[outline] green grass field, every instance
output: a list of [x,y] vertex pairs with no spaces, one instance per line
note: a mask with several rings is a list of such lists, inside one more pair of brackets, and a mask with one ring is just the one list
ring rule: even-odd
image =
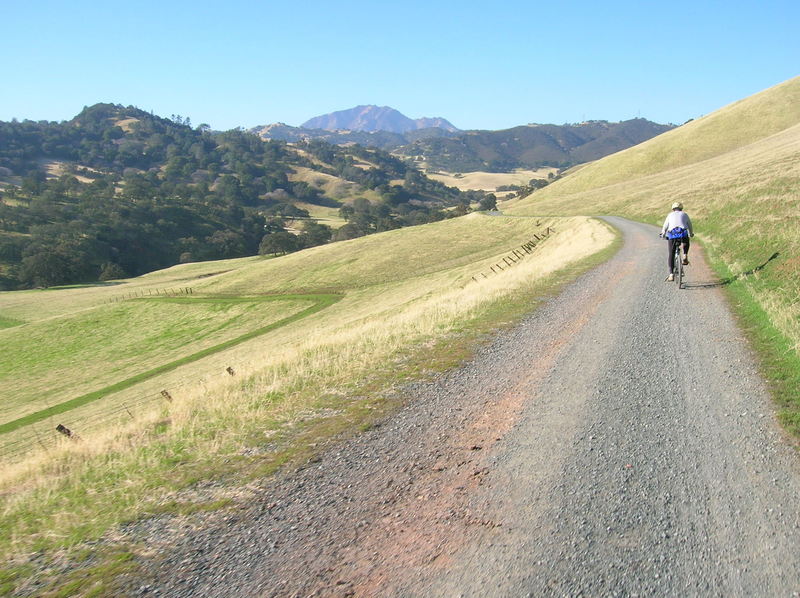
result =
[[21,416],[62,402],[87,391],[104,387],[185,356],[188,351],[195,353],[238,337],[300,311],[309,305],[309,301],[293,300],[264,302],[253,299],[241,301],[218,298],[154,298],[123,301],[69,315],[42,320],[0,331],[0,341],[6,349],[0,357],[0,394],[8,398],[0,407],[0,426]]

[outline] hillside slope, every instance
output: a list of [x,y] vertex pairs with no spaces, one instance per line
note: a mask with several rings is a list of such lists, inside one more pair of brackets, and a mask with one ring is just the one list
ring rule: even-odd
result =
[[699,241],[703,243],[725,277],[722,283],[734,290],[742,300],[758,307],[751,317],[761,322],[757,327],[763,332],[765,345],[778,362],[790,354],[796,364],[775,365],[774,376],[789,409],[783,416],[800,431],[800,412],[789,404],[796,400],[796,385],[800,380],[800,266],[800,76],[731,105],[652,140],[589,165],[518,202],[507,204],[506,211],[511,214],[614,214],[645,221],[660,227],[672,201],[682,201],[693,220]]
[[558,194],[577,192],[662,172],[718,156],[778,133],[800,122],[800,76],[729,105],[711,114],[692,121],[632,148],[606,158],[583,168],[580,176],[570,177],[558,185]]

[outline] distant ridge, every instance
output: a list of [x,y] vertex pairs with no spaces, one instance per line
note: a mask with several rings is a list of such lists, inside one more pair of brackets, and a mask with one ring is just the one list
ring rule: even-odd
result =
[[305,129],[320,129],[330,131],[338,131],[342,130],[370,132],[383,131],[402,134],[411,131],[429,128],[438,128],[455,133],[458,129],[447,120],[441,117],[412,119],[404,115],[395,109],[387,106],[362,105],[346,110],[338,111],[312,118],[300,126]]
[[[499,131],[455,131],[431,125],[447,123],[445,119],[429,119],[405,120],[428,127],[397,132],[382,129],[374,130],[357,130],[350,128],[329,128],[364,126],[364,114],[370,114],[373,118],[371,126],[388,126],[387,119],[405,116],[389,108],[358,112],[358,108],[308,120],[303,127],[294,127],[281,123],[255,127],[249,130],[264,139],[294,142],[317,139],[338,145],[356,144],[379,148],[413,160],[423,161],[427,169],[454,172],[491,171],[504,172],[519,168],[538,168],[544,166],[566,167],[595,160],[630,147],[673,129],[675,125],[662,125],[643,119],[633,119],[617,123],[605,121],[589,121],[575,124],[555,125],[542,124],[521,126]],[[340,118],[335,115],[349,113]]]
[[429,169],[453,172],[489,171],[505,172],[518,168],[536,168],[547,166],[563,168],[586,162],[590,162],[643,142],[672,129],[674,125],[662,125],[640,118],[615,123],[604,121],[587,121],[582,123],[561,125],[543,124],[521,126],[499,131],[466,131],[452,138],[422,138],[395,150],[398,154],[424,160]]

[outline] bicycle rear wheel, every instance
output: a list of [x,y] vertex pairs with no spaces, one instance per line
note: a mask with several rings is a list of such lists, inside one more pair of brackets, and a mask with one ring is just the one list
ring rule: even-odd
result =
[[676,244],[674,249],[673,258],[673,270],[672,268],[673,279],[678,285],[679,289],[681,287],[682,267],[681,255],[680,250],[680,245]]

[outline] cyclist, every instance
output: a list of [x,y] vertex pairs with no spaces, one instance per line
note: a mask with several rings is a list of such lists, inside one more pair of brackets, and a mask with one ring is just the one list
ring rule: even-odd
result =
[[674,255],[675,247],[678,243],[682,243],[683,247],[683,265],[689,265],[688,252],[690,244],[689,238],[694,236],[691,221],[688,215],[683,210],[683,205],[679,202],[672,203],[672,210],[667,216],[662,227],[660,238],[665,236],[668,240],[668,257],[669,275],[665,281],[673,281]]

